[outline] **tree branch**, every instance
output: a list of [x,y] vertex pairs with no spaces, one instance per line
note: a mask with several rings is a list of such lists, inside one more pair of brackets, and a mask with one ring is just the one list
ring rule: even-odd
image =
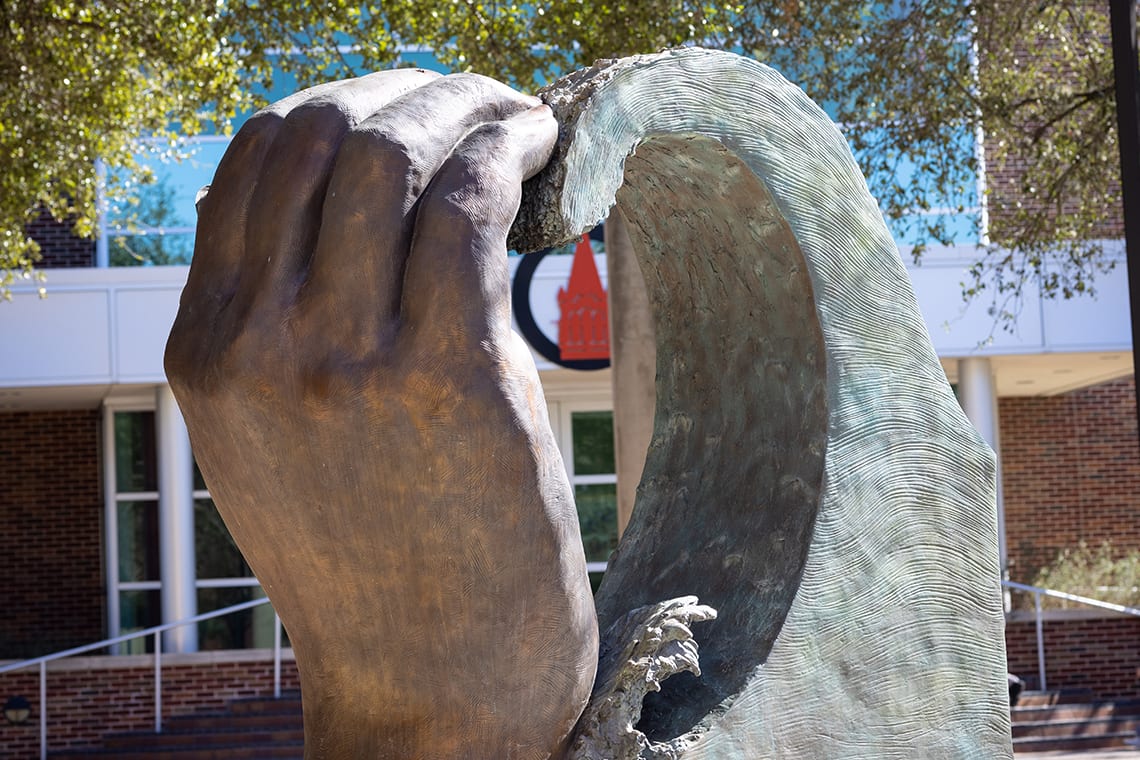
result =
[[1076,100],[1063,110],[1050,118],[1035,129],[1030,144],[1037,144],[1048,130],[1056,124],[1086,105],[1104,98],[1113,93],[1115,85],[1107,85],[1102,87],[1079,94]]

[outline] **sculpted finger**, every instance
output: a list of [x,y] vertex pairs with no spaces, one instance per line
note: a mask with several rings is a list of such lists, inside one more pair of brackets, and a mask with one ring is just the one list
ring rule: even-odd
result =
[[228,302],[235,290],[241,261],[250,202],[259,178],[266,155],[285,119],[292,110],[310,100],[327,94],[340,84],[335,81],[303,90],[266,107],[249,118],[234,137],[223,156],[208,189],[204,189],[196,200],[197,226],[195,249],[187,284],[183,294],[185,299],[200,305],[206,302]]
[[557,138],[558,126],[548,106],[538,106],[510,119],[486,123],[475,129],[460,143],[439,170],[422,199],[416,221],[415,236],[406,271],[402,313],[406,328],[417,336],[424,335],[447,344],[473,346],[486,339],[501,340],[510,332],[509,278],[505,239],[519,207],[522,181],[537,173],[548,161]]
[[540,101],[483,76],[462,74],[440,78],[392,102],[347,134],[336,161],[323,210],[324,219],[304,296],[306,323],[331,323],[321,331],[344,341],[361,341],[360,347],[345,346],[354,353],[372,350],[385,325],[393,325],[398,315],[405,265],[415,219],[414,208],[424,189],[459,141],[479,123],[504,119],[539,105]]
[[275,136],[264,160],[264,168],[250,201],[245,238],[245,251],[235,297],[242,310],[264,301],[281,308],[293,298],[306,268],[320,228],[321,208],[335,156],[347,131],[399,96],[440,76],[419,69],[398,69],[347,80],[292,108]]
[[301,91],[268,106],[249,118],[234,137],[222,158],[207,191],[202,191],[196,201],[198,215],[194,254],[167,354],[168,374],[183,374],[203,365],[206,359],[203,354],[209,347],[205,338],[215,330],[219,313],[231,300],[236,290],[244,251],[250,204],[268,153],[289,113],[310,100],[325,96],[340,84],[328,83]]

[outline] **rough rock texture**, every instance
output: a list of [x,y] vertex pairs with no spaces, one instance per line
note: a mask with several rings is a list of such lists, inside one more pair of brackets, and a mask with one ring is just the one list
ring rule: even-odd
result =
[[769,67],[730,54],[689,49],[598,64],[557,83],[544,94],[563,126],[552,166],[529,183],[511,242],[522,251],[570,238],[597,223],[620,197],[654,308],[658,351],[656,427],[632,520],[597,598],[602,631],[636,607],[693,593],[720,614],[700,630],[702,677],[679,674],[647,699],[640,727],[654,743],[689,737],[683,758],[1010,758],[994,499],[993,456],[965,419],[940,369],[893,242],[841,135],[818,107]]
[[690,629],[691,623],[715,620],[716,610],[697,603],[696,597],[684,597],[632,610],[613,624],[603,635],[598,672],[589,703],[578,723],[568,757],[578,760],[634,760],[640,757],[656,760],[676,760],[695,737],[686,735],[667,742],[654,743],[634,727],[641,715],[644,697],[650,691],[659,691],[663,680],[683,672],[700,677],[699,646]]

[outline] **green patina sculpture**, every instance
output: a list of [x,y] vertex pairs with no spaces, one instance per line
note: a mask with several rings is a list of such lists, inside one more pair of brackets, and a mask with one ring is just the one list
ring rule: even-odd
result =
[[[895,246],[840,133],[805,95],[762,64],[726,53],[689,49],[596,64],[541,91],[542,104],[484,78],[399,70],[305,91],[256,115],[234,140],[202,205],[195,258],[167,352],[168,375],[185,413],[196,455],[224,518],[288,628],[301,672],[308,758],[355,757],[985,758],[1010,757],[991,454],[962,415],[934,355]],[[625,212],[654,313],[658,355],[656,424],[633,518],[592,602],[572,502],[529,352],[510,331],[505,245],[530,250],[567,240],[596,224],[617,201]]]

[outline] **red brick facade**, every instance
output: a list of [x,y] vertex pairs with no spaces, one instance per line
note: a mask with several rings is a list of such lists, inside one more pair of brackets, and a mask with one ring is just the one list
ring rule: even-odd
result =
[[0,460],[4,467],[4,483],[0,491],[0,561],[0,632],[0,659],[31,657],[99,640],[106,635],[104,579],[102,556],[102,522],[100,414],[95,410],[0,413]]
[[[105,734],[132,731],[154,731],[154,658],[147,656],[66,659],[49,666],[47,681],[47,731],[49,751],[97,747]],[[228,658],[209,655],[172,655],[164,658],[161,674],[163,719],[196,712],[218,710],[234,699],[273,695],[273,661],[269,651],[259,651]],[[0,695],[22,695],[32,704],[33,716],[29,723],[13,726],[0,720],[0,758],[24,759],[39,756],[39,672],[35,669],[0,675]],[[290,658],[282,663],[282,690],[296,692],[300,688],[296,668]]]
[[58,268],[92,267],[95,262],[95,240],[78,238],[74,235],[70,224],[58,222],[45,212],[41,212],[37,218],[26,226],[25,232],[40,245],[42,258],[36,266],[43,269]]
[[1140,549],[1140,443],[1137,436],[1137,411],[1132,377],[1052,397],[1012,397],[999,400],[1004,498],[1011,579],[1031,583],[1039,568],[1050,563],[1061,550],[1084,541],[1094,548],[1107,540],[1120,550]]
[[[1140,699],[1140,617],[1074,617],[1054,612],[1043,623],[1043,637],[1046,655],[1046,684],[1050,690],[1072,690],[1085,691],[1094,699]],[[1009,671],[1026,680],[1029,688],[1036,689],[1039,685],[1035,621],[1030,618],[1007,622],[1005,633]]]

